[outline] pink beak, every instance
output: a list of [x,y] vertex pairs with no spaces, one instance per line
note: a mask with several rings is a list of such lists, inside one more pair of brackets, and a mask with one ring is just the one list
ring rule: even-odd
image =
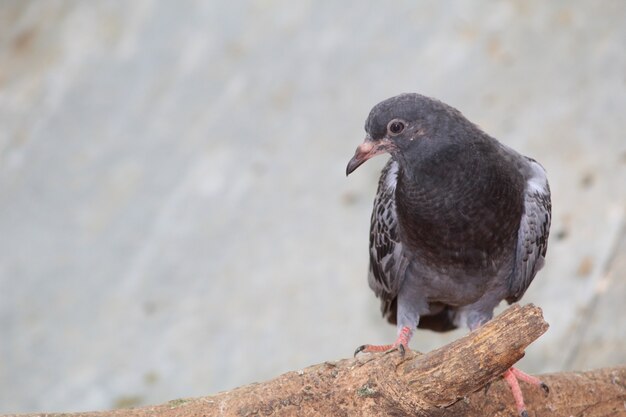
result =
[[389,141],[385,139],[379,141],[375,141],[368,136],[367,136],[362,144],[358,146],[353,157],[349,162],[346,169],[346,174],[347,176],[369,159],[387,151],[387,145],[389,145]]

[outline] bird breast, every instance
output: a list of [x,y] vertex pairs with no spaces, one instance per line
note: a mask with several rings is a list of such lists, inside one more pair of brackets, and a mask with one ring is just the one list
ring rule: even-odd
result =
[[470,157],[459,158],[458,153],[447,161],[438,160],[436,164],[423,164],[410,175],[399,173],[395,193],[398,215],[399,228],[404,240],[414,253],[418,254],[422,261],[432,265],[457,266],[467,270],[481,270],[513,255],[523,207],[523,195],[524,183],[522,175],[496,159],[483,158],[476,160]]

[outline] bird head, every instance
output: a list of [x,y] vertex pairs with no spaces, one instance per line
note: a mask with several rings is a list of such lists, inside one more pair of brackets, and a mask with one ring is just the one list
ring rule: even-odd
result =
[[365,129],[367,134],[363,143],[357,147],[354,157],[349,162],[346,169],[347,176],[370,158],[383,153],[388,153],[401,162],[406,155],[419,152],[429,145],[424,143],[432,140],[438,136],[439,127],[448,125],[444,119],[456,118],[460,115],[458,111],[437,100],[413,93],[399,95],[383,101],[373,107],[365,123]]

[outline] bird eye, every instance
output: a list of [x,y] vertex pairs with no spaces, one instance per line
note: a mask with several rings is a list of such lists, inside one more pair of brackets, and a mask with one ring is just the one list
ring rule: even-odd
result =
[[396,120],[392,120],[388,125],[388,132],[393,135],[396,135],[400,133],[404,130],[405,126],[405,125],[402,121]]

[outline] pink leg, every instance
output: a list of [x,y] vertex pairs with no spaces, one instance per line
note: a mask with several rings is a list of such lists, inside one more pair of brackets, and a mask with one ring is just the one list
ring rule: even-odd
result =
[[520,416],[524,417],[528,417],[521,389],[519,385],[519,380],[526,382],[541,388],[547,393],[549,392],[548,386],[536,377],[527,374],[512,366],[510,369],[506,371],[503,377],[510,387],[514,398],[517,410]]
[[528,415],[526,409],[524,402],[523,395],[517,379],[511,369],[508,369],[503,376],[506,381],[510,387],[514,398],[517,410],[520,416],[526,417]]
[[370,344],[359,346],[355,351],[354,356],[361,352],[369,353],[378,352],[385,352],[397,349],[399,350],[402,356],[404,356],[405,350],[408,349],[408,344],[412,335],[412,332],[410,328],[405,326],[401,330],[396,340],[393,344],[387,345],[368,345]]

